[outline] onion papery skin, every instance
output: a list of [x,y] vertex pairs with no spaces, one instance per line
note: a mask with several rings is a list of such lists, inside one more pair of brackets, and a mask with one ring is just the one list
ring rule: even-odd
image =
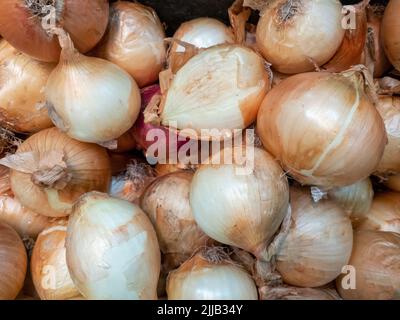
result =
[[342,298],[348,300],[383,300],[398,299],[398,294],[400,286],[400,235],[395,233],[387,232],[366,231],[362,230],[354,232],[354,245],[352,255],[348,265],[355,267],[355,289],[344,289],[342,283],[343,277],[337,278],[337,289]]
[[342,268],[348,263],[351,253],[353,241],[353,233],[351,221],[340,207],[330,200],[321,200],[317,203],[314,203],[309,193],[304,189],[293,188],[290,191],[292,215],[292,223],[289,231],[276,256],[276,266],[285,283],[300,287],[316,287],[325,285],[334,280],[342,272]]
[[38,237],[34,247],[30,263],[33,281],[41,300],[66,300],[81,297],[81,295],[75,286],[69,274],[66,261],[66,256],[65,241],[67,234],[67,223],[63,223],[49,228],[43,231]]
[[[34,15],[27,5],[25,0],[2,0],[2,13],[0,17],[0,33],[12,46],[36,59],[47,62],[57,62],[60,57],[61,48],[55,35],[49,35],[42,26],[42,17]],[[56,16],[57,25],[61,27],[70,34],[75,45],[80,52],[85,53],[92,49],[100,40],[105,32],[108,22],[109,8],[109,4],[107,0],[55,0]],[[41,1],[33,1],[37,3]]]
[[[262,100],[269,88],[270,81],[262,58],[250,49],[237,45],[219,45],[207,49],[191,58],[176,74],[162,102],[162,111],[159,116],[162,125],[169,126],[179,130],[188,129],[193,129],[198,140],[211,140],[210,135],[202,133],[202,129],[216,129],[223,130],[243,129],[249,126],[255,119]],[[184,133],[191,136],[188,130]],[[219,139],[225,138],[223,134]]]
[[257,125],[257,131],[265,148],[280,161],[285,171],[302,184],[321,186],[327,188],[346,186],[368,177],[377,167],[382,156],[387,140],[384,124],[375,107],[364,92],[355,74],[348,76],[323,72],[315,72],[296,75],[288,78],[272,89],[266,96],[258,114]]
[[93,192],[82,197],[75,206],[67,229],[66,252],[68,269],[75,284],[84,297],[91,300],[142,300],[157,299],[156,291],[160,270],[160,252],[155,231],[149,219],[139,207],[126,201],[113,198],[105,194]]
[[27,268],[27,254],[23,243],[16,231],[6,224],[0,222],[0,300],[12,300],[16,298],[23,286]]
[[248,172],[244,174],[237,170],[243,169],[236,160],[231,164],[215,164],[224,159],[226,153],[237,153],[239,148],[225,149],[213,156],[210,161],[211,165],[203,165],[196,171],[191,185],[190,196],[190,203],[195,220],[202,230],[212,238],[224,244],[235,246],[252,253],[258,258],[262,257],[268,243],[278,229],[288,211],[288,204],[289,196],[287,180],[282,170],[274,159],[262,149],[246,147],[244,156],[247,162],[250,158],[250,152],[254,152],[254,163]]
[[378,102],[377,109],[384,121],[388,139],[388,144],[386,145],[384,153],[377,169],[377,175],[392,173],[400,173],[400,128],[399,124],[400,118],[400,97],[396,96],[380,96]]
[[366,216],[366,219],[359,225],[357,229],[362,230],[382,231],[389,232],[395,232],[400,234],[400,193],[394,192],[386,192],[377,194],[374,199],[370,210]]
[[158,80],[158,74],[162,69],[166,59],[166,50],[164,42],[165,35],[164,28],[155,11],[151,8],[137,3],[133,3],[126,1],[119,1],[111,5],[110,12],[110,20],[107,32],[100,45],[96,50],[96,55],[112,62],[116,64],[128,72],[135,80],[140,88],[150,85]]
[[221,262],[217,264],[213,264],[198,254],[187,261],[179,268],[170,273],[167,280],[167,292],[169,300],[258,300],[257,288],[252,278],[245,270],[230,262]]
[[383,37],[383,42],[385,51],[387,56],[389,60],[396,69],[400,72],[400,23],[399,19],[400,7],[400,0],[391,0],[386,7],[382,22],[381,30]]
[[111,178],[111,169],[108,155],[104,148],[96,145],[80,142],[72,139],[65,134],[60,132],[57,128],[50,128],[39,132],[27,139],[17,150],[16,155],[32,152],[38,154],[40,158],[43,158],[51,152],[59,152],[63,154],[65,163],[67,164],[66,173],[70,175],[70,179],[64,188],[59,189],[39,185],[32,181],[34,174],[21,172],[13,169],[10,176],[12,191],[23,206],[40,214],[50,217],[60,217],[67,216],[71,213],[72,207],[76,200],[83,194],[93,190],[107,192],[109,187]]
[[394,191],[400,192],[400,174],[396,175],[389,176],[385,182],[385,185],[390,189]]
[[342,7],[339,1],[333,0],[324,1],[302,0],[275,0],[263,10],[257,26],[257,46],[267,61],[271,63],[274,69],[280,72],[292,74],[315,70],[315,65],[320,66],[326,63],[333,57],[343,41],[345,30],[341,27],[342,13]]
[[53,126],[45,108],[40,108],[46,101],[43,91],[49,76],[55,66],[50,64],[37,61],[13,48],[6,40],[2,39],[0,42],[0,125],[12,131],[32,133]]
[[364,220],[370,209],[373,201],[374,196],[374,192],[371,180],[367,178],[356,183],[352,185],[333,189],[328,192],[328,197],[333,200],[341,206],[349,216],[352,221],[353,226],[356,226]]

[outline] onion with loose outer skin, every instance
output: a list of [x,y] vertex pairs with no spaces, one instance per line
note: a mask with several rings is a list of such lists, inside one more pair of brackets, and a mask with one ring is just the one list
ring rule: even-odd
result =
[[74,202],[84,193],[95,190],[107,192],[109,187],[111,175],[109,158],[106,151],[102,147],[92,144],[85,143],[74,140],[62,133],[56,128],[50,128],[35,134],[26,140],[18,149],[16,153],[0,160],[0,163],[11,168],[11,187],[14,194],[23,206],[40,214],[51,217],[57,217],[68,216],[71,212]]
[[257,288],[251,276],[242,268],[228,259],[230,258],[222,254],[216,248],[209,248],[198,253],[193,257],[187,261],[179,268],[170,273],[167,280],[167,292],[169,300],[258,300]]
[[394,191],[400,192],[400,174],[396,174],[398,175],[393,175],[388,177],[384,184],[390,189]]
[[46,100],[43,90],[46,85],[49,76],[55,66],[50,64],[37,61],[13,48],[6,40],[0,40],[0,125],[11,130],[19,132],[36,132],[49,127],[53,125],[46,111],[43,107]]
[[274,69],[280,72],[293,74],[315,70],[315,66],[320,66],[326,63],[333,57],[343,41],[345,31],[342,27],[341,23],[342,17],[342,6],[339,1],[335,0],[318,1],[310,0],[275,0],[266,4],[265,8],[262,10],[260,19],[257,26],[257,46],[267,61],[271,63]]
[[79,290],[87,299],[138,299],[142,300],[157,299],[156,291],[160,270],[160,252],[155,231],[149,219],[139,207],[127,201],[114,198],[98,192],[92,192],[83,196],[74,207],[74,211],[70,218],[67,233],[66,248],[67,264],[72,279]]
[[96,55],[112,62],[116,64],[128,72],[136,81],[141,88],[157,81],[159,72],[162,70],[166,57],[166,50],[164,42],[165,35],[163,26],[154,10],[151,8],[138,3],[134,3],[126,1],[119,1],[111,5],[110,12],[110,20],[107,33],[96,50]]
[[8,300],[15,299],[23,286],[27,268],[27,254],[23,243],[16,231],[6,224],[0,222],[0,300]]
[[81,297],[81,295],[75,286],[69,274],[66,261],[66,256],[65,241],[67,234],[67,222],[53,226],[47,229],[42,232],[37,239],[33,251],[30,264],[33,282],[41,300],[66,300]]
[[386,192],[377,194],[374,199],[370,210],[366,216],[366,219],[358,226],[357,230],[369,230],[376,231],[395,232],[400,234],[400,193],[394,192]]
[[[70,33],[75,44],[81,53],[85,53],[92,49],[101,39],[107,27],[109,11],[109,4],[107,0],[55,0],[51,1],[47,0],[2,0],[0,20],[0,33],[12,46],[25,53],[39,60],[50,62],[58,62],[61,49],[56,37],[52,34],[47,32],[46,28],[51,26],[55,17],[55,24]],[[54,11],[49,9],[49,5],[53,7]]]
[[82,141],[102,144],[116,140],[133,126],[139,114],[141,102],[140,92],[136,83],[128,73],[116,65],[106,60],[82,55],[75,49],[70,36],[61,30],[56,28],[62,48],[60,62],[50,75],[45,91],[48,102],[49,113],[54,124],[73,138]]
[[352,289],[352,280],[344,279],[345,275],[337,279],[337,288],[341,297],[345,299],[366,300],[380,300],[399,299],[400,279],[400,235],[395,233],[387,232],[366,231],[362,230],[354,232],[354,243],[352,255],[348,264],[354,268],[353,274],[347,274],[355,277]]
[[385,10],[382,22],[381,30],[383,37],[383,42],[385,51],[389,60],[396,69],[400,72],[400,22],[399,18],[400,8],[400,0],[390,0]]
[[296,286],[303,287],[316,287],[325,285],[334,280],[342,272],[342,268],[348,263],[351,253],[353,241],[353,233],[351,221],[340,207],[330,200],[322,200],[315,204],[310,195],[306,190],[292,187],[290,192],[292,215],[292,223],[289,231],[281,246],[278,250],[276,256],[276,266],[285,283]]
[[387,138],[383,121],[375,107],[364,92],[364,80],[358,70],[351,70],[338,74],[323,72],[304,73],[290,77],[276,86],[267,94],[258,114],[257,125],[257,130],[265,148],[280,161],[284,169],[294,178],[303,184],[314,185],[328,188],[346,186],[368,177],[377,168],[387,142]]

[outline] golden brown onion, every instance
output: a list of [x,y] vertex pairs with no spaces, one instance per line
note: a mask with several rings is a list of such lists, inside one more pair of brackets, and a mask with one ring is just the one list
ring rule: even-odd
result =
[[384,16],[382,22],[382,32],[384,48],[386,53],[389,60],[396,69],[400,72],[400,21],[399,17],[400,9],[400,0],[391,0],[388,4],[385,10]]

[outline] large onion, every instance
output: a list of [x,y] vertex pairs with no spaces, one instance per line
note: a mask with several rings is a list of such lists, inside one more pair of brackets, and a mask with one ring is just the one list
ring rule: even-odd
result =
[[327,187],[336,187],[350,185],[369,176],[376,168],[382,156],[387,140],[383,121],[376,109],[364,92],[362,77],[357,71],[349,71],[341,74],[334,74],[326,72],[305,73],[293,76],[283,81],[268,93],[259,111],[257,122],[258,133],[266,149],[279,159],[286,171],[301,183]]
[[339,1],[333,0],[320,1],[308,0],[274,0],[266,5],[257,26],[257,45],[261,52],[268,62],[272,63],[273,68],[282,73],[298,73],[315,70],[315,66],[320,66],[329,61],[334,55],[342,43],[345,31],[342,27],[342,7]]
[[25,132],[34,132],[53,126],[45,108],[43,108],[45,101],[44,93],[43,91],[49,76],[54,66],[50,64],[39,62],[20,52],[15,49],[5,40],[0,40],[0,125],[14,131]]
[[388,58],[395,68],[400,71],[400,22],[399,18],[400,8],[400,1],[396,0],[391,0],[387,6],[385,10],[384,16],[382,22],[382,31],[384,47],[386,53]]
[[[370,300],[378,300],[399,299],[400,279],[400,235],[395,233],[385,232],[363,231],[357,231],[354,236],[354,245],[352,255],[348,264],[354,268],[353,272],[338,278],[337,283],[337,287],[341,297],[345,299]],[[347,289],[348,285],[354,281],[346,281],[345,277],[355,277],[355,287]]]
[[156,234],[152,225],[148,218],[139,207],[126,201],[117,199],[98,192],[92,192],[83,196],[74,208],[67,230],[66,250],[68,269],[75,284],[81,293],[88,299],[157,299],[156,292],[160,269],[160,253]]
[[51,1],[45,0],[2,0],[0,20],[0,34],[16,48],[33,57],[43,61],[55,62],[59,60],[61,50],[56,37],[43,28],[44,25],[51,27],[47,22],[51,22],[50,13],[45,7],[50,4],[54,8],[56,25],[61,27],[71,34],[73,40],[77,48],[83,53],[87,52],[95,46],[103,36],[107,26],[109,10],[109,5],[107,0],[55,0]]
[[154,10],[151,8],[138,3],[134,3],[126,1],[119,1],[111,5],[110,12],[110,20],[107,33],[96,52],[98,56],[114,63],[118,65],[129,73],[136,81],[140,88],[158,81],[158,73],[162,70],[165,60],[166,51],[164,43],[164,28]]
[[342,209],[333,202],[328,200],[322,200],[317,203],[314,203],[309,193],[304,189],[291,188],[291,195],[292,223],[290,229],[286,237],[276,255],[277,269],[280,273],[285,283],[301,287],[316,287],[324,285],[334,280],[342,272],[342,268],[348,263],[351,254],[353,239],[353,232],[351,222]]
[[6,300],[15,299],[23,286],[27,268],[27,254],[23,243],[16,231],[6,224],[0,222],[0,300]]

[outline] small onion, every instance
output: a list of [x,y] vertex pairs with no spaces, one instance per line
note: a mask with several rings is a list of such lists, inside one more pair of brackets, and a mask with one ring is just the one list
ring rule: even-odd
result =
[[23,206],[38,213],[51,217],[60,217],[69,215],[74,203],[82,194],[93,190],[108,191],[111,175],[109,158],[106,152],[102,147],[92,144],[85,143],[74,140],[62,133],[56,128],[50,128],[39,132],[30,137],[20,146],[15,154],[1,160],[2,164],[12,168],[10,177],[12,191]]
[[21,132],[35,132],[52,126],[52,123],[44,107],[45,99],[43,90],[50,74],[54,67],[52,64],[39,62],[20,52],[15,49],[5,40],[0,40],[0,125],[11,130]]
[[303,287],[315,287],[322,286],[334,280],[342,272],[342,268],[348,263],[351,253],[353,241],[353,232],[351,222],[342,209],[333,202],[329,200],[322,200],[315,204],[310,195],[305,189],[292,188],[290,195],[291,196],[292,222],[290,229],[276,256],[277,269],[282,276],[285,283],[296,286]]
[[165,61],[166,49],[164,43],[165,34],[163,26],[154,10],[151,8],[138,3],[133,3],[126,1],[119,1],[111,5],[110,12],[110,20],[107,32],[96,52],[96,55],[112,62],[116,64],[129,73],[136,81],[140,88],[158,81],[158,73],[162,70]]
[[305,73],[293,76],[285,80],[275,87],[267,94],[258,114],[257,125],[258,133],[266,149],[280,161],[286,171],[293,177],[301,183],[329,188],[349,185],[368,177],[376,168],[382,156],[387,140],[384,124],[375,107],[364,92],[363,84],[360,73],[353,70],[339,74],[324,72]]
[[179,268],[169,274],[167,281],[167,292],[169,300],[258,300],[258,295],[256,285],[251,277],[245,270],[238,266],[228,259],[211,248],[197,254],[186,262]]
[[72,137],[80,141],[96,143],[106,143],[117,139],[132,127],[140,112],[140,92],[136,83],[128,73],[116,65],[103,59],[87,57],[76,51],[69,36],[58,29],[60,42],[63,48],[59,64],[53,71],[48,80],[45,92],[49,105],[49,113],[55,125]]
[[155,231],[148,218],[139,207],[126,201],[114,198],[98,192],[92,192],[83,196],[76,205],[70,218],[67,233],[66,248],[67,264],[72,279],[79,290],[87,299],[136,299],[145,300],[157,298],[156,290],[160,271],[160,252]]
[[312,0],[275,0],[266,6],[257,25],[257,45],[261,52],[268,62],[272,63],[273,68],[280,72],[294,74],[314,70],[316,66],[321,66],[331,59],[339,48],[343,40],[345,31],[342,27],[341,23],[342,17],[342,7],[339,1],[333,0],[318,1]]
[[[236,147],[232,149],[225,149],[213,156],[210,161],[211,165],[203,165],[196,171],[191,185],[190,196],[190,204],[196,221],[202,230],[212,238],[222,243],[238,247],[252,253],[258,258],[264,258],[268,243],[279,227],[287,213],[289,196],[287,180],[282,170],[274,159],[266,152],[261,149],[249,147],[243,149]],[[222,162],[227,156],[234,155],[233,164],[226,164]],[[239,163],[238,154],[243,151],[245,163]],[[247,167],[246,171],[241,172],[245,167]]]
[[33,251],[30,264],[33,282],[38,293],[42,300],[66,300],[76,298],[81,296],[79,292],[76,288],[69,274],[66,261],[66,256],[65,241],[67,234],[67,227],[65,223],[48,228],[41,233],[37,239]]
[[27,268],[27,254],[23,243],[16,231],[6,224],[0,222],[0,300],[8,300],[15,299],[23,286]]
[[396,69],[400,72],[400,22],[399,18],[400,8],[400,1],[396,0],[391,0],[388,4],[385,10],[384,16],[382,22],[382,31],[384,48],[386,53],[389,60]]
[[61,49],[55,36],[45,30],[43,26],[51,22],[50,12],[46,6],[51,5],[55,10],[55,22],[70,34],[76,46],[82,53],[86,53],[96,45],[102,37],[107,27],[109,10],[109,5],[107,0],[55,0],[51,1],[45,0],[2,0],[1,6],[0,25],[0,33],[12,46],[25,53],[35,58],[43,61],[54,62],[59,60]]
[[355,276],[355,288],[348,288],[343,285],[345,275],[337,279],[337,288],[341,297],[345,299],[366,300],[380,300],[399,299],[400,279],[400,235],[395,233],[387,232],[363,231],[356,231],[354,235],[354,243],[353,250],[349,265],[353,267],[355,272],[349,275]]
[[400,174],[396,174],[398,175],[389,176],[385,182],[385,185],[389,188],[394,191],[400,192]]
[[393,232],[400,233],[400,193],[394,192],[384,192],[376,195],[373,201],[372,206],[365,219],[358,227],[358,229],[363,230],[382,231],[389,232]]

